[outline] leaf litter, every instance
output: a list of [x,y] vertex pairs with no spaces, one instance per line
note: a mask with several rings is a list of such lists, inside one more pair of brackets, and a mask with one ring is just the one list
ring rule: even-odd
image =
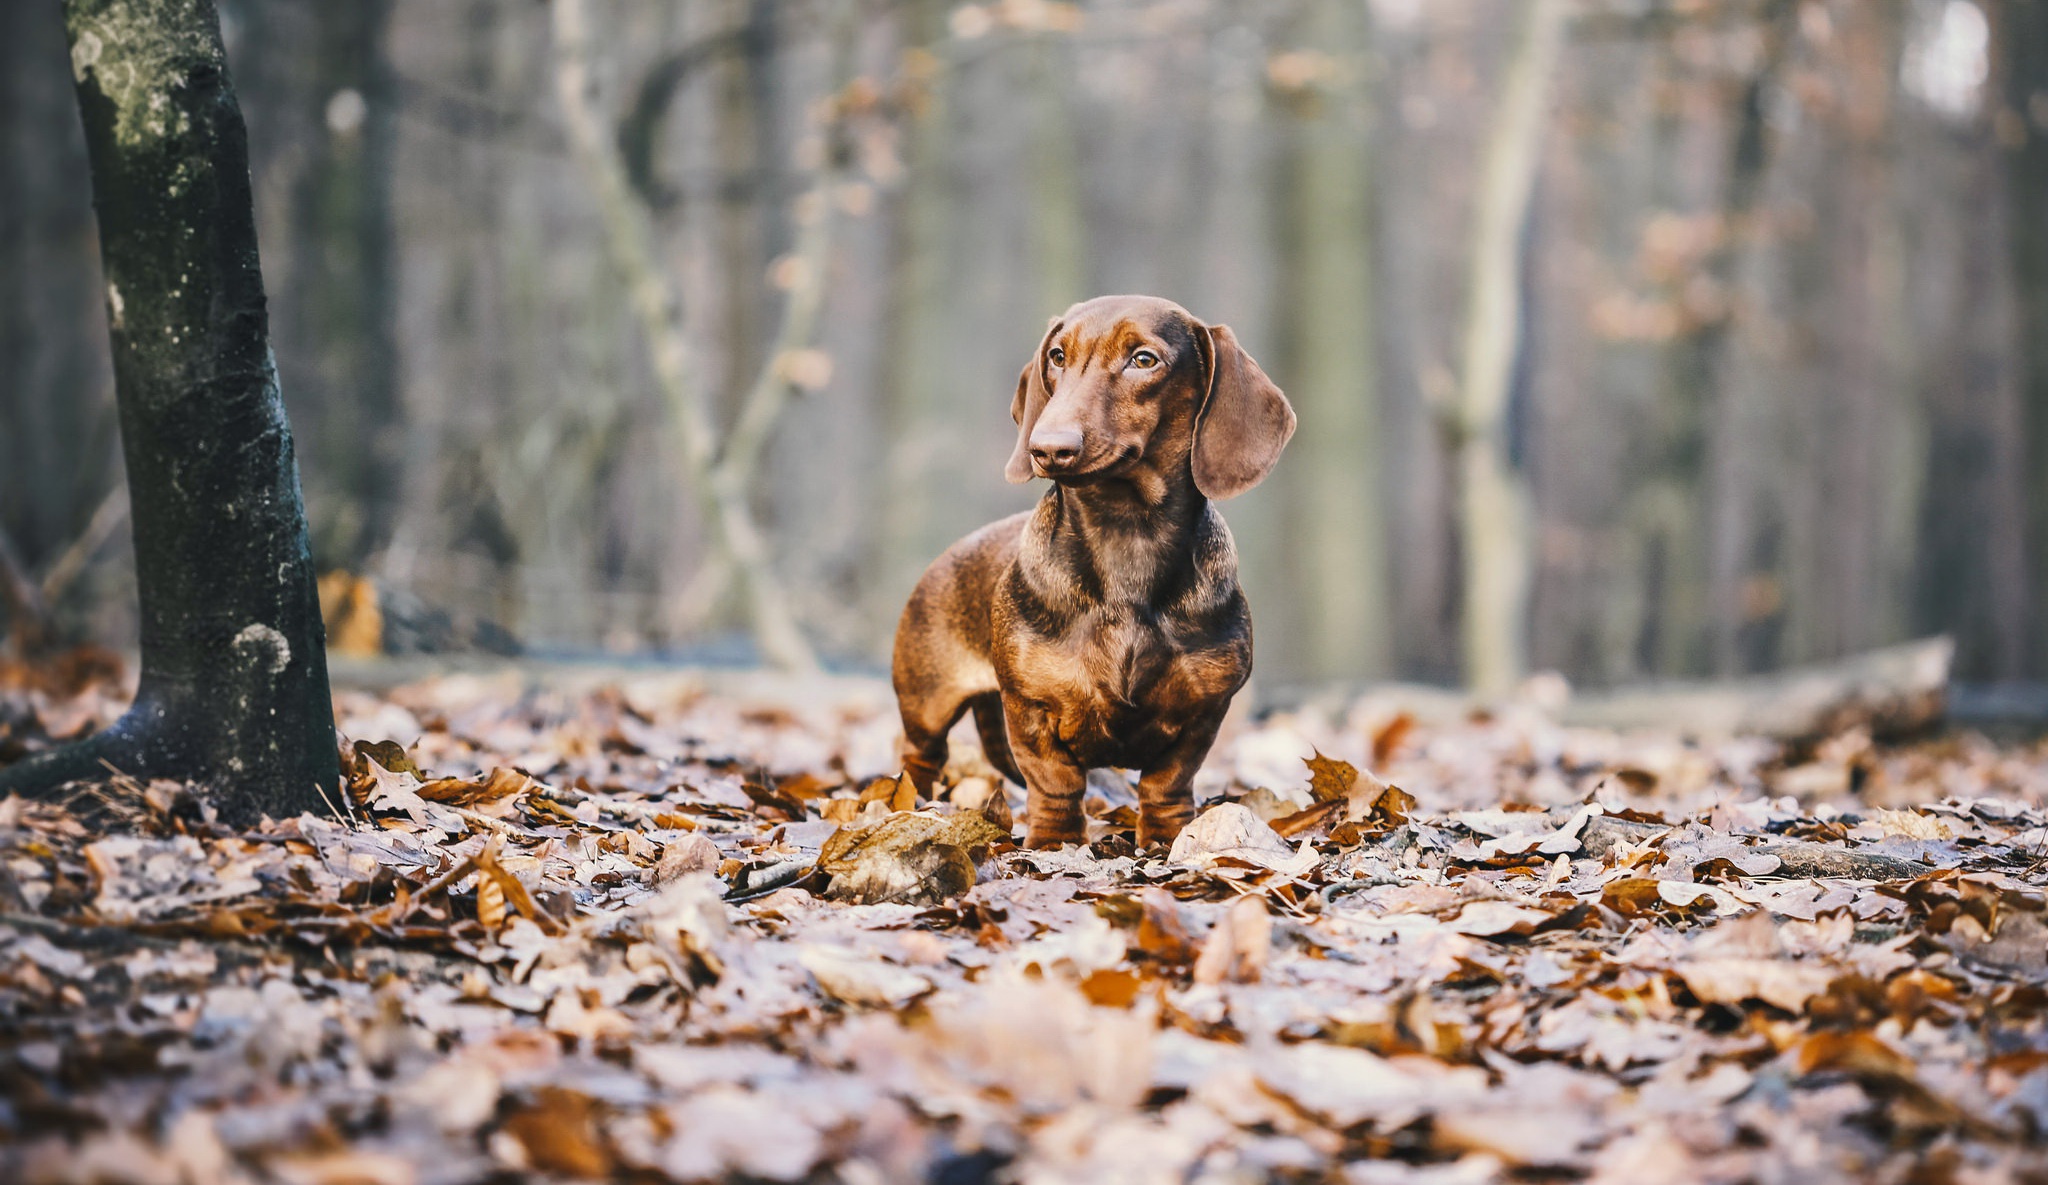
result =
[[[1996,1181],[2048,1174],[2048,749],[1959,735],[1888,748],[1851,734],[1808,749],[1562,728],[1532,710],[1433,724],[1375,702],[1272,716],[1220,744],[1198,784],[1205,808],[1173,844],[1139,850],[1127,781],[1091,783],[1087,844],[1035,853],[1014,846],[1022,799],[965,743],[931,801],[898,775],[887,690],[863,683],[715,686],[676,677],[554,691],[456,675],[338,701],[347,787],[329,812],[230,830],[189,787],[118,780],[61,803],[0,802],[0,1176],[11,1181],[430,1183],[519,1178],[804,1181]],[[0,689],[0,754],[28,753],[118,713],[119,691],[89,679],[65,693]]]

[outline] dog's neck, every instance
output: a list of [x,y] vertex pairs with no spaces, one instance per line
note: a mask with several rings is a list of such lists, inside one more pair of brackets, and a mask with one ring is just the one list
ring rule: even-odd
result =
[[1196,582],[1197,553],[1211,516],[1209,502],[1196,487],[1183,459],[1175,473],[1162,474],[1148,467],[1126,477],[1085,485],[1055,485],[1045,494],[1027,530],[1027,575],[1040,597],[1074,611],[1100,605],[1119,605],[1164,610]]

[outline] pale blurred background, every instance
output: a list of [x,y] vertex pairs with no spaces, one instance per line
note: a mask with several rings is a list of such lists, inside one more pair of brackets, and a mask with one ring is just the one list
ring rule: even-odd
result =
[[[1977,682],[2048,677],[2048,259],[2048,4],[2038,0],[1206,0],[950,3],[939,0],[220,0],[250,141],[275,344],[321,566],[350,574],[330,595],[382,603],[381,632],[335,630],[336,644],[368,649],[520,644],[535,652],[749,660],[768,614],[796,627],[767,657],[875,668],[915,576],[950,540],[1036,496],[1002,481],[1013,382],[1052,313],[1098,292],[1150,291],[1230,326],[1294,400],[1303,429],[1267,486],[1225,508],[1241,548],[1267,681],[1392,678],[1501,685],[1552,668],[1583,686],[1771,670],[1943,631],[1958,639],[1958,675]],[[0,542],[18,623],[29,601],[64,639],[132,640],[133,590],[87,172],[57,5],[0,5]],[[733,551],[702,512],[720,497],[759,529],[759,562]],[[683,425],[696,413],[724,466],[691,465]]]

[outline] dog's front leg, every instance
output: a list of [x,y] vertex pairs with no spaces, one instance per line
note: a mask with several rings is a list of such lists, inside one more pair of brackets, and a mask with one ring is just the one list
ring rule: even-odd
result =
[[1216,737],[1226,713],[1219,711],[1208,717],[1186,725],[1166,755],[1142,771],[1137,789],[1141,809],[1136,842],[1142,848],[1158,843],[1170,843],[1193,818],[1195,807],[1192,783]]
[[1004,716],[1013,756],[1028,790],[1026,847],[1040,848],[1085,841],[1082,805],[1087,773],[1058,743],[1052,722],[1044,711],[1006,694],[1004,698]]

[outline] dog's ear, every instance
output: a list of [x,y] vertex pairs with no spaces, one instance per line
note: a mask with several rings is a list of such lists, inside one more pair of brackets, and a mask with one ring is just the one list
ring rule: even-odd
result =
[[1285,396],[1237,341],[1229,327],[1219,325],[1196,331],[1198,347],[1208,346],[1208,389],[1197,416],[1192,457],[1192,474],[1197,488],[1210,499],[1225,500],[1250,490],[1266,477],[1296,429],[1296,417]]
[[1029,453],[1029,440],[1035,425],[1049,400],[1049,393],[1044,382],[1045,352],[1063,325],[1063,318],[1054,318],[1031,359],[1020,372],[1012,407],[1012,418],[1020,426],[1017,443],[1005,469],[1005,478],[1014,485],[1028,482],[1035,476]]

